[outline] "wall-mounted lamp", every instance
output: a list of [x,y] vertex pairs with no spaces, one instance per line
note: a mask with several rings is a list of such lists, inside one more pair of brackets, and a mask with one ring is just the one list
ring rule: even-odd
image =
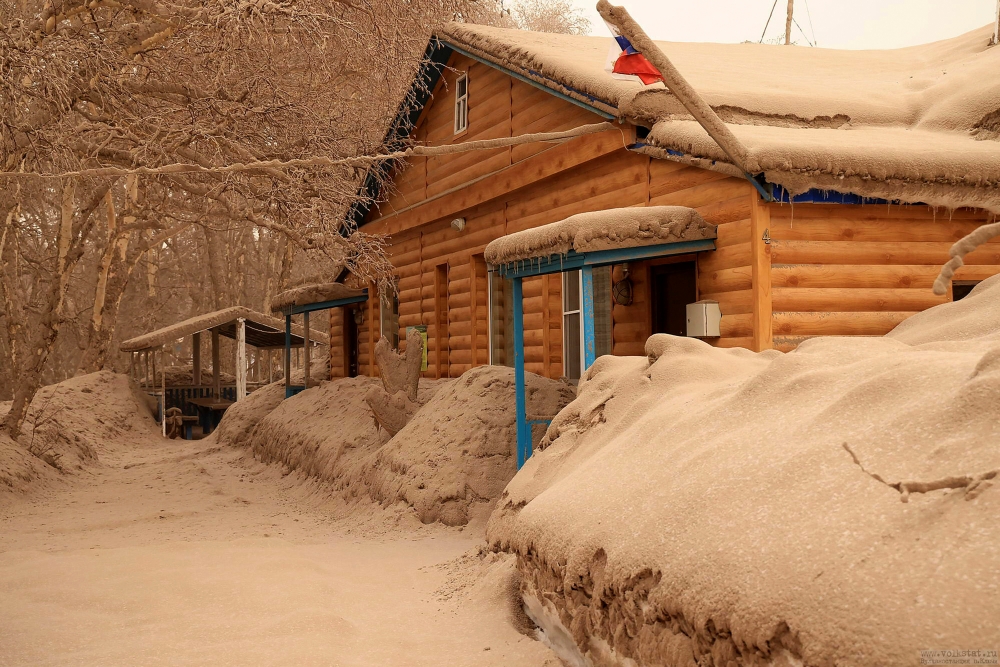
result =
[[463,217],[454,219],[451,223],[451,227],[457,231],[460,232],[464,230],[466,226],[466,219]]

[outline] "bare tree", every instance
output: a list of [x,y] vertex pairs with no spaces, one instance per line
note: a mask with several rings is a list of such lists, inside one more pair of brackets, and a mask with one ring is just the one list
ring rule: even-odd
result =
[[592,27],[590,21],[574,6],[570,0],[519,0],[510,8],[510,16],[513,26],[520,29],[540,32],[587,35]]

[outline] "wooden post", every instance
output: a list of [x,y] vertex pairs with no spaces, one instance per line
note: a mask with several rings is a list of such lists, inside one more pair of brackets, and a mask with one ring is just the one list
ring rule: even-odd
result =
[[[157,385],[155,376],[157,371],[156,355],[156,351],[154,349],[151,353],[151,382],[150,386],[154,393]],[[161,364],[162,362],[162,345],[161,347]]]
[[161,421],[161,430],[163,437],[166,437],[166,418],[165,414],[166,408],[166,395],[165,386],[166,382],[165,363],[165,346],[161,346],[160,350],[161,374],[161,409],[160,413]]
[[522,278],[516,276],[512,282],[512,312],[514,344],[513,349],[513,359],[515,374],[516,464],[518,470],[532,454],[531,427],[527,420],[526,405],[526,388],[523,327]]
[[266,351],[267,361],[267,368],[268,384],[273,383],[273,349],[268,348]]
[[593,267],[586,265],[581,268],[582,292],[581,297],[581,314],[584,343],[584,357],[583,369],[584,373],[596,360],[595,306],[594,301]]
[[307,311],[303,313],[303,324],[304,328],[303,343],[303,385],[304,389],[308,389],[310,385],[310,363],[311,359],[310,348],[310,326],[309,317],[310,313]]
[[766,202],[762,202],[756,191],[749,193],[752,198],[751,209],[751,248],[753,315],[753,347],[756,352],[773,348],[772,325],[771,272],[770,211]]
[[217,329],[212,329],[212,355],[213,377],[213,397],[217,399],[221,399],[221,382],[220,359],[220,335]]
[[793,21],[793,10],[794,0],[788,0],[786,13],[785,36],[785,45],[791,45],[791,29]]
[[290,379],[291,355],[291,314],[285,316],[285,335],[284,362],[283,366],[285,390],[285,398],[289,398],[291,390]]
[[1000,44],[1000,0],[997,0],[996,13],[996,18],[994,26],[994,32],[991,44],[995,45]]
[[195,386],[201,385],[201,333],[197,332],[192,335],[192,384]]
[[236,401],[242,400],[246,395],[247,376],[246,357],[245,322],[245,318],[237,318],[237,322],[236,331],[237,335],[236,354]]
[[129,352],[129,378],[134,381],[135,377],[134,376],[134,358],[135,352]]

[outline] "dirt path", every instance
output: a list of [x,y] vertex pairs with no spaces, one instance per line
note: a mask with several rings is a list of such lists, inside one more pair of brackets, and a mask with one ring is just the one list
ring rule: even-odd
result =
[[192,442],[152,440],[126,450],[101,452],[101,465],[60,488],[20,499],[0,499],[0,665],[112,664],[365,665],[558,665],[551,651],[518,633],[505,621],[502,606],[468,594],[478,574],[454,560],[481,544],[481,530],[421,526],[405,513],[359,510],[368,516],[343,518],[322,489],[243,458],[239,452],[215,447],[211,441]]

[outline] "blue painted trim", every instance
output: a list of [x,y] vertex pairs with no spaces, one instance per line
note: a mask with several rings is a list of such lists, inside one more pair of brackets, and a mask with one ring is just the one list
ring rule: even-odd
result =
[[[544,91],[609,120],[616,119],[614,115],[590,105],[578,99],[560,92],[542,84],[538,81],[483,58],[456,45],[445,41],[444,43],[454,51],[504,73],[505,74],[534,87]],[[528,70],[530,75],[549,81],[558,86],[593,102],[598,102],[613,108],[616,106],[555,81],[534,70]]]
[[362,295],[341,299],[315,303],[311,304],[294,305],[290,309],[286,309],[285,314],[298,314],[322,310],[359,303],[365,302],[369,299],[367,287],[365,288]]
[[581,316],[583,327],[584,351],[583,370],[588,369],[596,360],[596,342],[593,269],[592,265],[585,265],[581,270],[582,295]]
[[285,399],[289,398],[305,390],[305,386],[297,386],[291,385],[285,387]]
[[586,266],[593,267],[672,255],[715,250],[715,241],[710,239],[685,241],[666,244],[580,253],[571,250],[565,255],[552,255],[548,257],[521,260],[496,267],[497,271],[506,278],[529,277],[580,269]]
[[521,468],[532,453],[531,426],[528,422],[526,411],[526,389],[523,326],[523,316],[522,279],[518,277],[513,279],[512,290],[513,347],[515,380],[515,395],[516,413],[515,417],[516,433],[516,450],[517,469]]
[[864,197],[856,194],[814,189],[791,197],[787,190],[779,185],[772,185],[775,201],[781,203],[812,203],[858,205],[868,204],[897,205],[911,205],[911,204],[894,200],[890,201],[885,199]]

